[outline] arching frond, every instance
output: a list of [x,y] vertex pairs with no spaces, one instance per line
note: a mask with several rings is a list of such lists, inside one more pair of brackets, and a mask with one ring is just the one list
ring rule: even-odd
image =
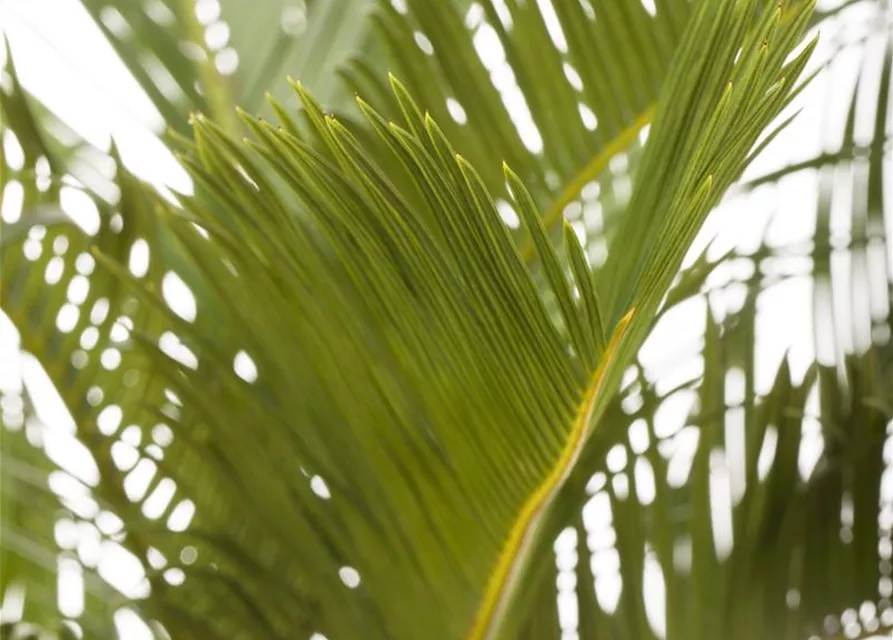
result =
[[[665,311],[694,296],[719,303],[723,290],[706,286],[706,277],[728,258],[751,265],[732,285],[745,292],[729,311],[717,311],[728,305],[705,305],[706,327],[695,376],[671,385],[640,367],[632,371],[605,416],[604,423],[623,425],[616,431],[597,431],[557,501],[537,556],[541,568],[516,623],[523,638],[559,638],[557,602],[576,602],[576,631],[585,638],[792,638],[884,635],[893,628],[890,563],[893,505],[887,485],[890,473],[891,313],[890,228],[882,213],[888,205],[883,186],[889,178],[889,90],[891,76],[889,35],[879,33],[852,95],[849,115],[825,156],[838,159],[815,175],[823,193],[816,211],[818,242],[805,248],[813,291],[816,358],[805,373],[794,373],[786,357],[766,390],[758,389],[756,369],[766,354],[759,349],[758,310],[767,291],[788,277],[779,260],[803,259],[803,247],[763,245],[755,254],[728,253],[726,259],[696,261],[668,297]],[[834,223],[830,199],[842,191],[853,197],[839,203]],[[691,407],[685,420],[668,417],[681,405]],[[863,114],[858,135],[856,111]],[[550,546],[557,537],[558,558]],[[717,491],[727,496],[717,504]]]
[[[648,190],[668,200],[666,231],[656,247],[643,244],[646,267],[640,277],[628,277],[629,304],[621,319],[606,314],[573,232],[565,235],[579,303],[548,241],[534,202],[519,177],[506,169],[515,207],[529,232],[561,315],[554,325],[480,178],[396,81],[394,92],[404,114],[404,125],[389,124],[362,101],[359,107],[395,158],[415,180],[419,210],[406,206],[408,195],[393,188],[377,155],[300,90],[315,145],[286,120],[280,128],[245,117],[255,139],[247,147],[201,116],[196,121],[196,156],[184,159],[198,184],[219,200],[215,209],[185,198],[187,216],[173,215],[168,221],[229,312],[228,323],[241,338],[236,344],[216,340],[212,320],[178,321],[174,331],[199,358],[197,368],[157,356],[154,364],[184,406],[171,421],[179,437],[170,448],[193,454],[197,464],[183,477],[208,521],[232,522],[225,530],[208,529],[210,556],[234,567],[244,552],[264,576],[278,566],[284,589],[276,600],[257,601],[261,582],[246,576],[227,599],[253,603],[257,623],[275,638],[304,623],[326,634],[413,637],[433,632],[446,636],[484,637],[498,632],[524,577],[539,526],[619,380],[624,364],[640,343],[686,247],[688,228],[695,227],[742,167],[758,134],[784,103],[808,51],[783,66],[810,11],[808,3],[782,13],[761,13],[751,27],[752,4],[703,6],[691,24],[690,44],[676,63],[697,71],[688,56],[712,42],[712,64],[700,68],[696,93],[683,84],[668,91],[659,112],[671,121],[682,110],[693,124],[680,138],[674,126],[655,126]],[[673,177],[660,150],[676,141],[690,169]],[[765,36],[775,37],[785,52],[766,57]],[[731,133],[721,150],[709,135],[717,130]],[[215,494],[243,513],[235,528],[232,511]],[[740,89],[726,89],[730,76]]]

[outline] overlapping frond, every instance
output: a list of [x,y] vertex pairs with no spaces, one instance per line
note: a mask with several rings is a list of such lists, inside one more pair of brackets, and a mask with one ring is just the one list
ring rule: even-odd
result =
[[[690,0],[662,0],[649,9],[641,2],[574,0],[554,3],[487,0],[472,4],[417,1],[393,3],[381,0],[374,22],[391,56],[390,64],[417,100],[440,124],[457,149],[472,162],[495,197],[504,197],[503,179],[497,167],[504,159],[525,181],[554,239],[559,237],[564,208],[579,198],[584,188],[602,190],[602,203],[618,197],[623,205],[627,196],[616,193],[607,164],[614,156],[639,147],[640,134],[650,124],[661,88],[665,85],[670,62],[678,48],[691,11]],[[382,112],[396,117],[400,108],[361,56],[343,72],[349,84]],[[572,214],[598,233],[605,223],[590,206],[584,216]],[[528,243],[523,252],[529,260],[533,247]]]
[[[571,597],[579,613],[571,624],[583,638],[838,637],[845,627],[883,634],[893,628],[890,589],[891,502],[881,489],[890,464],[883,457],[890,415],[883,407],[890,385],[889,346],[846,360],[847,380],[842,384],[833,368],[812,366],[802,379],[795,379],[784,361],[770,390],[761,396],[754,388],[754,337],[757,293],[755,288],[741,310],[718,322],[708,311],[703,378],[663,392],[640,372],[607,412],[604,419],[632,425],[628,438],[603,445],[597,457],[582,459],[579,468],[595,472],[570,479],[549,527],[557,540],[558,560],[545,549],[537,556],[544,567],[536,583],[541,591],[517,626],[541,638],[560,637],[559,626],[541,620],[558,617],[555,602]],[[683,428],[669,431],[661,408],[696,396]],[[730,400],[728,380],[741,387]],[[824,451],[815,451],[816,438],[824,436]],[[837,415],[833,422],[819,424],[820,416]]]
[[368,39],[370,0],[272,0],[256,3],[239,0],[153,0],[141,3],[128,0],[83,0],[84,6],[160,112],[167,126],[181,133],[188,133],[188,114],[196,111],[212,114],[223,126],[237,126],[231,110],[234,103],[252,109],[261,104],[266,91],[284,101],[290,96],[283,76],[288,73],[302,78],[330,108],[344,105],[347,96],[333,72],[351,56],[363,50],[373,66],[377,64]]
[[[741,266],[732,286],[738,289],[732,312],[717,311],[728,305],[705,305],[706,328],[695,377],[671,385],[638,367],[607,411],[603,423],[624,425],[619,431],[598,430],[557,501],[545,540],[557,539],[557,562],[547,543],[537,552],[541,570],[517,626],[532,638],[560,637],[558,622],[586,638],[734,638],[873,637],[893,630],[891,567],[893,508],[889,491],[891,431],[891,286],[889,221],[884,219],[885,184],[889,179],[889,91],[891,76],[889,35],[881,33],[853,92],[849,116],[825,156],[839,159],[816,175],[823,194],[816,212],[818,231],[813,245],[763,246],[755,253],[727,254]],[[791,273],[803,278],[802,260],[805,256],[814,292],[815,352],[818,359],[803,373],[793,373],[786,357],[768,389],[758,392],[756,368],[766,356],[759,348],[757,321],[762,294]],[[705,286],[705,277],[726,260],[699,260],[682,276],[676,293],[669,294],[665,310],[694,295],[718,303],[724,291]],[[668,417],[681,405],[692,407],[683,422]],[[831,198],[842,191],[851,195],[831,214]]]
[[[159,111],[166,125],[174,130],[184,133],[188,131],[187,116],[190,111],[198,109],[213,113],[228,125],[235,124],[231,115],[232,91],[228,77],[236,70],[239,58],[232,48],[226,49],[230,27],[210,18],[220,13],[220,5],[217,1],[201,3],[177,0],[157,0],[146,2],[83,0],[83,5],[115,50],[119,57]],[[207,26],[201,22],[196,10],[202,3],[210,13],[207,24],[217,23],[216,33],[208,34]]]
[[[6,393],[4,397],[5,410],[0,421],[3,443],[0,453],[0,500],[3,516],[0,531],[0,592],[10,606],[2,623],[4,637],[29,637],[28,633],[47,634],[60,638],[75,638],[84,632],[91,637],[110,637],[114,635],[113,613],[128,600],[96,575],[95,564],[100,548],[76,513],[82,509],[88,492],[78,481],[66,476],[44,453],[42,445],[48,435],[35,415],[29,396]],[[60,607],[58,593],[73,580],[82,583],[66,595],[64,606]],[[78,547],[87,565],[78,559]]]
[[[249,120],[257,138],[254,154],[203,119],[197,122],[198,159],[187,161],[197,181],[222,197],[240,228],[228,229],[194,202],[185,206],[211,237],[206,240],[185,218],[170,221],[210,281],[229,297],[230,321],[243,332],[242,361],[251,362],[252,373],[200,364],[195,374],[159,361],[186,410],[175,428],[187,446],[216,452],[194,472],[245,506],[249,491],[262,491],[249,518],[275,542],[273,557],[255,559],[262,567],[272,561],[282,568],[289,602],[302,593],[307,601],[299,611],[327,634],[414,637],[428,632],[460,637],[472,626],[491,573],[527,499],[541,492],[533,517],[557,486],[556,462],[572,455],[585,434],[611,356],[593,330],[594,308],[576,306],[561,270],[551,272],[572,340],[568,342],[551,322],[532,281],[474,170],[452,151],[432,120],[415,122],[425,138],[383,123],[372,110],[367,114],[417,178],[431,210],[412,212],[342,125],[327,116],[303,93],[307,112],[337,165],[316,154],[306,142],[274,127]],[[178,330],[202,359],[223,364],[237,356],[186,325]],[[282,617],[285,606],[263,616],[272,633],[285,638],[293,622]],[[522,185],[508,172],[527,222],[543,233]],[[269,163],[279,171],[278,182],[267,181],[259,162]],[[296,195],[314,218],[307,220],[292,208]],[[545,263],[558,263],[553,251],[543,243]],[[583,271],[578,286],[591,287],[590,273]],[[266,330],[252,333],[248,326],[259,321]],[[251,242],[234,243],[234,231]]]
[[378,74],[384,71],[384,57],[372,33],[371,14],[374,8],[374,0],[314,0],[305,1],[283,0],[262,3],[260,13],[256,4],[229,0],[221,3],[221,17],[231,28],[231,46],[239,53],[240,69],[235,79],[237,86],[235,102],[246,109],[253,110],[262,106],[264,93],[269,93],[276,99],[291,108],[298,105],[285,78],[289,74],[301,80],[328,109],[335,109],[352,106],[352,98],[335,71],[352,58],[361,54]]
[[[21,409],[29,403],[27,390],[5,390],[2,444],[4,494],[30,503],[27,511],[4,510],[2,538],[4,589],[24,590],[24,621],[54,632],[63,616],[91,637],[109,637],[114,612],[128,603],[137,603],[148,591],[142,566],[150,569],[149,582],[164,589],[163,572],[151,568],[155,553],[178,559],[184,544],[167,545],[163,536],[150,547],[139,533],[124,530],[124,524],[146,523],[189,508],[181,496],[160,513],[144,512],[140,505],[164,485],[165,475],[158,471],[170,433],[162,412],[175,410],[160,380],[147,374],[144,353],[133,349],[133,328],[158,339],[162,330],[114,276],[97,265],[91,249],[119,261],[158,289],[164,287],[165,265],[178,262],[153,250],[161,250],[153,208],[156,198],[114,159],[79,141],[55,138],[50,128],[40,128],[32,99],[21,90],[11,59],[6,62],[9,85],[0,97],[6,148],[17,152],[2,159],[2,213],[2,299],[4,342],[10,342],[5,332],[19,329],[22,350],[33,355],[55,387],[62,408],[51,413],[56,423],[71,414],[73,434],[64,425],[44,422],[41,411],[26,416]],[[111,585],[97,574],[98,548],[112,561],[124,564],[124,578]],[[83,611],[60,612],[55,599],[61,581],[76,604],[80,593],[87,603]],[[59,576],[62,565],[84,577],[81,588]],[[92,167],[83,165],[83,153],[103,161]],[[53,400],[43,388],[37,401],[47,406]],[[95,168],[110,165],[117,174],[113,179]],[[4,372],[14,373],[12,361],[4,363]],[[64,547],[53,532],[64,531]],[[41,571],[32,570],[37,559],[41,561]]]

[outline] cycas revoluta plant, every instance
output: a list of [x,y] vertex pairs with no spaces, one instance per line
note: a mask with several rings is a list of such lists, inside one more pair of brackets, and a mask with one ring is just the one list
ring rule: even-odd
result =
[[[3,394],[1,591],[5,595],[3,637],[113,637],[123,608],[137,613],[159,638],[559,638],[675,639],[852,637],[893,629],[891,605],[891,313],[890,222],[884,195],[892,48],[888,34],[870,26],[865,41],[881,42],[873,95],[856,85],[838,149],[739,184],[737,197],[805,170],[819,171],[818,222],[807,250],[762,244],[756,252],[686,258],[707,216],[749,165],[795,117],[786,109],[812,77],[803,74],[817,41],[809,31],[854,3],[816,12],[812,0],[742,0],[394,2],[221,3],[242,62],[235,73],[203,41],[211,2],[82,1],[168,123],[167,142],[193,180],[193,193],[162,195],[131,175],[117,157],[81,142],[21,87],[9,54],[2,80],[4,142],[2,256],[2,320],[42,366],[74,420],[70,434],[41,427],[40,398],[23,389]],[[784,359],[767,393],[756,387],[758,300],[779,279],[778,258],[797,251],[808,259],[819,355],[801,376]],[[706,303],[700,372],[669,386],[644,366],[640,349],[667,315],[694,299],[714,301],[717,275],[736,261],[749,266],[738,302],[725,313]],[[83,576],[84,601],[74,612],[58,606],[56,591],[65,571]],[[659,412],[683,392],[694,398],[683,430],[666,433]],[[825,444],[815,464],[804,470],[801,441],[820,432]],[[116,583],[102,555],[131,563],[132,588]],[[72,221],[62,206],[73,196],[93,204],[94,218]],[[180,91],[163,91],[146,58],[164,69]],[[83,459],[78,472],[66,466],[58,442]],[[733,496],[721,482],[732,466],[742,479]],[[857,133],[859,110],[874,113],[870,134]],[[600,205],[597,227],[581,213],[581,201]],[[847,236],[835,232],[834,204],[847,218]],[[194,304],[172,304],[172,292],[186,287]],[[851,297],[852,313],[840,320],[839,297]],[[889,20],[884,9],[866,0],[874,17]],[[487,37],[492,60],[478,53]],[[626,169],[605,170],[620,156]]]

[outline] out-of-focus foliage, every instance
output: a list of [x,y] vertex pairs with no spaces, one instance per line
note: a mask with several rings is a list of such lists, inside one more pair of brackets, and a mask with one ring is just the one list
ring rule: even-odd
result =
[[[835,637],[892,628],[890,449],[893,409],[888,204],[890,39],[878,74],[863,73],[837,148],[745,184],[762,190],[794,173],[819,168],[818,224],[809,248],[763,246],[681,264],[703,220],[780,123],[772,123],[794,92],[812,46],[800,44],[803,30],[836,13],[797,0],[769,6],[754,1],[460,2],[165,0],[145,3],[83,2],[164,117],[196,193],[162,197],[130,175],[117,157],[84,144],[21,89],[9,60],[3,79],[2,310],[20,335],[23,366],[44,370],[73,422],[48,421],[32,388],[3,395],[1,592],[20,609],[4,607],[4,632],[109,638],[123,607],[149,622],[153,634],[171,638],[428,637],[582,638]],[[807,264],[814,288],[817,362],[799,375],[783,360],[768,391],[757,390],[758,314],[763,294],[787,275],[776,266],[793,253]],[[690,303],[702,304],[705,329],[696,372],[670,388],[637,355],[665,316]],[[60,611],[55,594],[75,573],[83,579],[84,604]],[[685,424],[667,432],[666,406],[686,405]],[[739,281],[713,284],[732,263],[749,267]],[[86,463],[72,470],[54,443],[63,443]],[[870,135],[857,131],[857,111],[874,113]],[[825,443],[811,461],[803,457],[809,439]],[[303,81],[296,93],[283,79],[287,73]],[[741,290],[730,308],[720,296]]]
[[252,109],[259,106],[267,92],[284,101],[289,95],[285,74],[300,77],[332,108],[345,104],[350,96],[337,81],[336,70],[360,51],[368,52],[367,63],[374,67],[376,47],[370,39],[370,16],[375,0],[267,0],[259,3],[240,0],[151,0],[143,3],[126,0],[83,0],[84,6],[170,126],[177,132],[188,133],[188,113],[198,111],[214,115],[224,126],[235,126],[233,104]]

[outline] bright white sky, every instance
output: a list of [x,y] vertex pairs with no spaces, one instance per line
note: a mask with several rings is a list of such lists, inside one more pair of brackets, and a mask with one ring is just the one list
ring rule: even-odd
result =
[[[163,125],[160,115],[120,61],[77,0],[0,0],[0,25],[9,39],[23,85],[87,141],[105,149],[113,137],[128,168],[149,182],[189,191],[189,178],[155,136]],[[729,201],[712,216],[696,245],[700,249],[717,234],[714,256],[732,247],[756,249],[765,232],[773,245],[787,244],[810,236],[814,223],[816,192],[815,173],[805,172],[788,178],[779,189],[762,189],[749,197]],[[839,128],[823,130],[823,122],[839,122],[847,106],[862,54],[855,50],[843,56],[805,92],[799,104],[808,106],[795,124],[773,144],[746,174],[753,177],[797,160],[809,159],[825,149],[835,149]],[[757,389],[767,390],[783,354],[788,351],[795,377],[801,375],[813,357],[812,288],[808,277],[791,278],[767,291],[761,301],[758,322]],[[703,328],[704,301],[695,301],[672,313],[642,350],[648,369],[668,382],[688,375],[697,364],[690,357]],[[45,400],[39,412],[64,452],[58,456],[81,457],[70,436],[73,422],[38,364],[28,357],[20,365],[0,369],[0,389],[19,388],[21,375],[29,387]],[[4,315],[0,319],[0,362],[16,362],[16,333]],[[150,637],[133,615],[123,613],[121,633],[129,640]],[[816,435],[803,448],[801,466],[807,472],[822,448],[821,437]],[[669,432],[680,426],[690,405],[683,401],[665,412]],[[110,572],[108,578],[122,582],[122,590],[139,590],[134,571]],[[741,297],[735,292],[710,300],[717,310]],[[823,62],[831,50],[830,38],[823,39],[814,59]],[[661,605],[648,613],[657,621],[663,617]],[[66,601],[64,607],[77,611],[77,602]],[[862,123],[870,122],[874,114],[861,114]],[[827,26],[826,33],[835,33],[834,25]],[[718,281],[728,277],[728,271],[718,275]],[[485,59],[489,54],[485,47],[480,53]],[[127,562],[117,555],[114,562]],[[60,587],[60,605],[65,597]]]

